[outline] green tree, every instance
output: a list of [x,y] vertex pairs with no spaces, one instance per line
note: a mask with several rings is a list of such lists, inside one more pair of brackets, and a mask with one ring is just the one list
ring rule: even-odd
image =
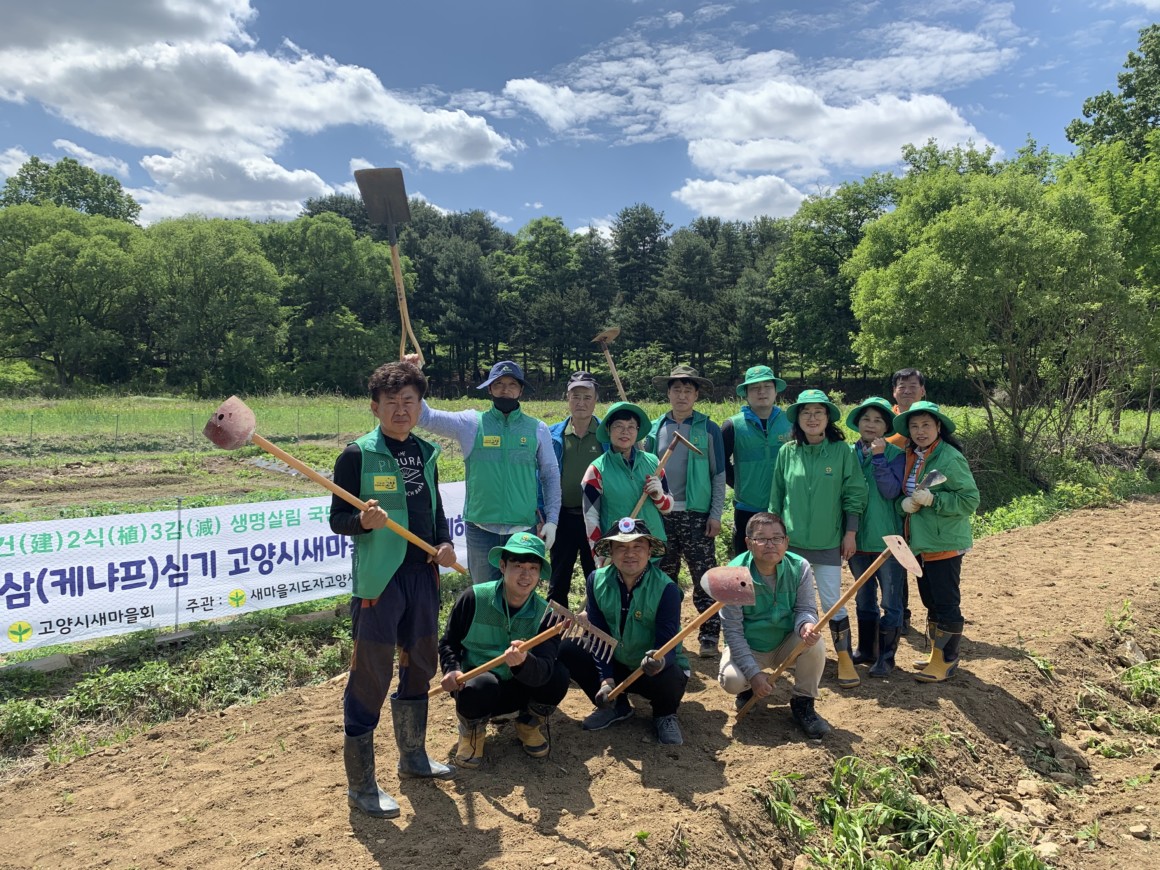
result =
[[0,197],[0,206],[12,206],[21,204],[58,205],[85,213],[134,223],[140,213],[140,205],[124,191],[120,182],[111,176],[99,173],[70,158],[64,158],[54,163],[50,163],[33,156],[5,181]]
[[658,289],[661,273],[666,263],[669,241],[667,235],[671,227],[662,213],[644,204],[637,204],[620,210],[612,227],[612,250],[617,269],[618,296],[615,304],[614,319],[623,327],[627,344],[638,346],[657,340],[667,340],[668,320],[673,314],[658,303]]

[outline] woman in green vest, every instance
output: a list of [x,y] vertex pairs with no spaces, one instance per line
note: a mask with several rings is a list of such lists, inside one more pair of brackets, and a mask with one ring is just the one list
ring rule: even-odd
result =
[[727,692],[737,696],[736,705],[739,710],[753,697],[766,698],[773,689],[763,668],[775,669],[803,642],[807,645],[793,663],[794,685],[790,701],[791,716],[810,738],[819,739],[831,731],[829,724],[816,713],[814,706],[825,661],[824,645],[816,628],[818,618],[814,577],[808,561],[787,551],[788,539],[782,518],[767,512],[759,512],[749,519],[746,539],[747,549],[728,564],[749,568],[754,584],[755,604],[750,606],[726,605],[720,613],[726,648],[721,660],[718,681]]
[[596,436],[601,443],[608,444],[610,449],[591,463],[583,476],[582,493],[585,527],[591,547],[594,551],[603,531],[622,518],[631,514],[642,494],[649,494],[638,515],[662,542],[666,540],[662,517],[672,508],[672,497],[667,491],[663,469],[657,475],[658,457],[635,446],[651,423],[646,412],[635,404],[619,402],[612,405],[597,429]]
[[[894,412],[889,402],[881,397],[872,397],[865,400],[850,412],[846,419],[846,427],[860,435],[851,449],[867,483],[868,501],[856,537],[857,552],[849,558],[849,566],[855,578],[859,578],[885,549],[883,536],[900,534],[902,530],[894,504],[901,490],[904,471],[904,455],[902,450],[885,440],[885,436],[893,431]],[[868,673],[873,677],[887,677],[894,667],[895,655],[903,620],[903,592],[906,581],[905,572],[894,557],[890,556],[858,591],[856,601],[858,629],[858,647],[852,657],[855,664],[872,663]],[[881,591],[881,612],[878,599],[879,587]]]
[[[790,551],[807,559],[813,568],[822,609],[827,612],[841,597],[842,563],[855,553],[857,529],[868,498],[866,482],[842,433],[836,425],[841,413],[820,389],[807,389],[785,411],[792,425],[792,439],[780,449],[775,463],[768,510],[782,517],[787,528]],[[838,685],[843,688],[855,687],[861,683],[850,655],[850,628],[848,614],[843,606],[829,622],[838,662]]]

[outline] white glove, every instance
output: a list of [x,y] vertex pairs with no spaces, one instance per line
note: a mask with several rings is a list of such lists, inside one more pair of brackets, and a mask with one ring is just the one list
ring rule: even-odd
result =
[[550,551],[554,544],[557,531],[557,523],[544,523],[541,528],[540,537],[544,540],[546,549]]
[[662,483],[657,476],[648,475],[645,480],[644,491],[654,500],[658,500],[663,497],[664,492]]
[[905,513],[910,514],[916,513],[921,507],[915,503],[914,497],[905,497],[902,502],[902,508]]
[[928,489],[923,488],[915,490],[911,497],[914,503],[921,506],[929,506],[933,504],[934,494]]

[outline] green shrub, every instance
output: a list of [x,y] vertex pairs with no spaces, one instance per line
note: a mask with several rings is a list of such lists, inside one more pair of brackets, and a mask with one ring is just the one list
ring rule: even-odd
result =
[[5,748],[18,747],[51,734],[57,724],[57,714],[53,709],[44,706],[38,701],[21,700],[13,699],[0,706],[0,745]]

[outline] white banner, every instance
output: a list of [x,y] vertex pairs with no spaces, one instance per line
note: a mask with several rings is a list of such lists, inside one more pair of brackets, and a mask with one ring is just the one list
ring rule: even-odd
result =
[[[152,513],[0,525],[0,606],[6,631],[0,638],[0,653],[130,632],[146,628],[170,629],[177,625],[350,593],[352,538],[333,534],[329,527],[330,496],[315,498]],[[460,564],[466,564],[466,544],[463,518],[464,483],[441,485],[445,513]]]

